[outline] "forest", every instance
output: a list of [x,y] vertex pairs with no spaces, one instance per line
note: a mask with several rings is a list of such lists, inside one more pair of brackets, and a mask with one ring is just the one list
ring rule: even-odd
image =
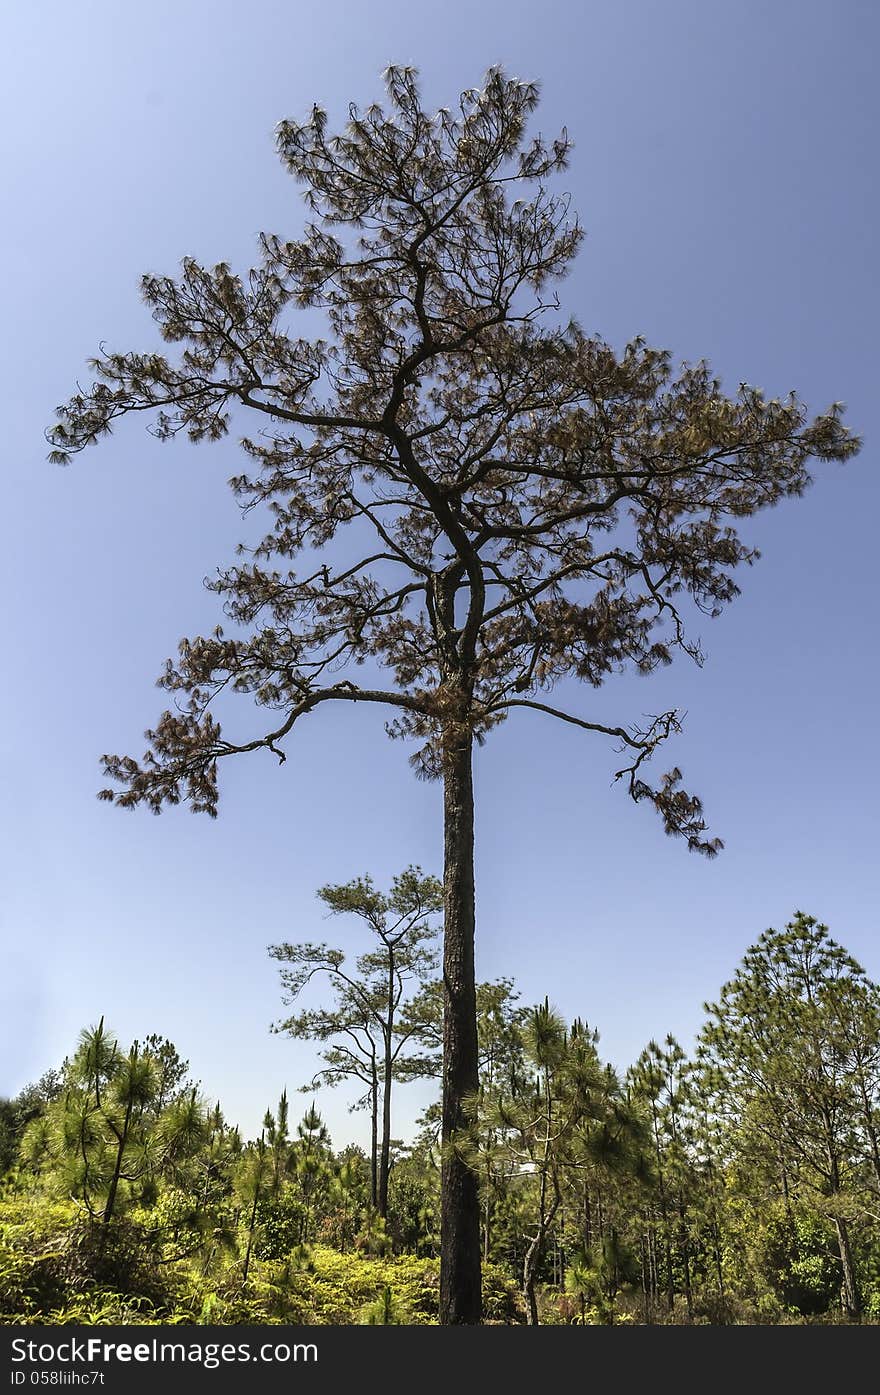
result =
[[[624,1071],[602,1060],[600,1031],[585,1018],[565,1023],[548,1000],[525,1006],[510,979],[478,984],[479,1089],[467,1102],[467,1126],[454,1143],[479,1179],[484,1322],[492,1324],[774,1324],[880,1322],[880,990],[822,924],[800,911],[783,929],[762,932],[720,992],[690,1053],[671,1036],[647,1046]],[[409,1081],[440,1075],[442,995],[435,969],[440,883],[409,867],[383,896],[367,877],[320,893],[338,913],[357,916],[365,947],[350,966],[341,951],[315,944],[275,946],[285,1004],[293,1004],[309,979],[320,978],[319,1004],[277,1022],[274,1029],[320,1044],[321,1067],[300,1109],[286,1093],[268,1106],[259,1136],[245,1140],[217,1103],[204,1100],[176,1046],[159,1035],[121,1044],[104,1021],[85,1028],[66,1061],[0,1107],[0,1321],[21,1323],[426,1324],[437,1323],[441,1152],[438,1106],[428,1106],[416,1136],[404,1144],[392,1136],[393,1105]],[[354,1083],[353,1104],[371,1116],[371,1147],[334,1146],[320,1114],[323,1090]]]

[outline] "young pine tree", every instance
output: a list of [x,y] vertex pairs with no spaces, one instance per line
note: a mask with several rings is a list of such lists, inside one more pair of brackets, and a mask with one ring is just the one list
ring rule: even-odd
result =
[[378,892],[369,876],[319,890],[318,895],[333,914],[353,915],[365,924],[376,946],[356,957],[353,973],[348,970],[343,952],[323,944],[303,943],[270,946],[269,954],[281,964],[281,978],[285,1004],[292,1005],[309,982],[321,976],[329,981],[335,998],[331,1006],[302,1011],[275,1025],[274,1031],[330,1044],[323,1054],[325,1066],[313,1082],[332,1085],[354,1079],[367,1086],[365,1098],[371,1111],[371,1164],[373,1201],[383,1219],[388,1213],[393,1084],[434,1072],[434,1059],[417,1050],[423,1034],[421,1021],[406,1014],[409,1002],[436,969],[435,944],[438,932],[432,918],[443,906],[443,885],[414,866],[394,878],[389,893]]

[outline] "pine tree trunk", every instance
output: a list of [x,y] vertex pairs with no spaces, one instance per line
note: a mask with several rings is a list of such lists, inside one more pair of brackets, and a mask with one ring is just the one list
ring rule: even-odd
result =
[[114,1169],[102,1218],[104,1225],[109,1225],[114,1213],[117,1193],[128,1135],[132,1110],[132,1104],[130,1100],[127,1106],[122,1130],[118,1138],[118,1145]]
[[880,1196],[880,1142],[875,1124],[875,1113],[865,1081],[864,1072],[860,1067],[859,1074],[859,1080],[862,1103],[862,1113],[865,1130],[869,1139],[871,1155],[871,1162],[878,1193]]
[[643,1321],[647,1326],[651,1321],[650,1288],[650,1261],[648,1245],[647,1230],[643,1229],[640,1235],[639,1245],[640,1253],[640,1276],[643,1305]]
[[372,1065],[371,1106],[371,1204],[374,1210],[378,1202],[378,1080],[374,1057]]
[[474,803],[472,773],[472,736],[455,725],[444,733],[444,937],[443,973],[444,989],[442,1129],[440,1320],[443,1325],[480,1324],[482,1313],[480,1255],[480,1211],[477,1177],[450,1146],[450,1140],[466,1125],[464,1101],[478,1089],[478,1061],[474,956],[475,903],[473,854],[474,832]]
[[657,1167],[658,1187],[662,1221],[666,1268],[667,1304],[670,1315],[674,1315],[675,1301],[675,1291],[670,1224],[660,1138],[656,1102],[652,1099],[652,1117]]
[[723,1305],[726,1298],[721,1249],[719,1227],[716,1219],[713,1223],[712,1231],[714,1260],[717,1280],[719,1298]]
[[835,1221],[842,1269],[842,1296],[844,1309],[849,1320],[857,1323],[861,1321],[861,1302],[852,1254],[847,1223],[842,1217],[835,1217]]
[[566,1226],[564,1205],[560,1205],[560,1209],[557,1244],[559,1271],[558,1285],[561,1292],[564,1292],[566,1283],[567,1269]]
[[[260,1196],[260,1183],[256,1180],[253,1201],[249,1222],[247,1244],[243,1267],[242,1278],[242,1284],[247,1282],[252,1254],[253,1240],[255,1230],[257,1209]],[[300,1243],[302,1240],[302,1227],[300,1233]]]
[[528,1325],[539,1326],[539,1319],[536,1295],[536,1279],[537,1269],[543,1247],[544,1239],[543,1229],[539,1229],[526,1253],[523,1266],[522,1290],[526,1308]]
[[379,1169],[379,1182],[378,1205],[379,1213],[383,1219],[387,1218],[390,1162],[391,1112],[392,1078],[393,1068],[391,1030],[394,990],[394,961],[392,956],[390,962],[388,992],[388,1028],[385,1035],[383,1070],[382,1136]]
[[[842,1216],[836,1215],[834,1219],[842,1270],[841,1296],[844,1310],[848,1319],[857,1323],[861,1321],[861,1301],[852,1253],[847,1223]],[[841,1181],[838,1155],[831,1142],[832,1130],[830,1119],[826,1112],[827,1149],[829,1168],[829,1179],[833,1195],[838,1195],[841,1190]]]
[[684,1288],[689,1323],[693,1323],[694,1313],[691,1277],[690,1249],[687,1230],[686,1213],[684,1206],[680,1203],[679,1208],[680,1229],[679,1234],[684,1280]]

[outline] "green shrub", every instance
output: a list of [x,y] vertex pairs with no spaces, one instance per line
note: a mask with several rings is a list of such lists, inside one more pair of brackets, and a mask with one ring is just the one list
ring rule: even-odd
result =
[[[357,1325],[389,1290],[394,1322],[428,1326],[439,1321],[439,1260],[408,1255],[380,1255],[314,1246],[307,1253],[289,1249],[284,1257],[254,1258],[247,1284],[242,1285],[240,1256],[222,1254],[207,1275],[201,1257],[175,1259],[167,1240],[169,1219],[177,1219],[177,1240],[181,1239],[188,1219],[171,1205],[169,1215],[139,1209],[105,1227],[85,1216],[75,1204],[54,1202],[37,1195],[12,1195],[0,1200],[0,1320],[48,1324],[184,1323]],[[487,1322],[508,1323],[522,1320],[516,1286],[498,1267],[487,1264],[484,1268],[484,1303]],[[276,1255],[282,1246],[282,1224],[266,1248]]]
[[[213,1314],[210,1320],[219,1323],[265,1323],[284,1322],[308,1325],[353,1325],[364,1321],[364,1312],[381,1300],[386,1289],[391,1291],[395,1321],[415,1325],[432,1325],[439,1320],[439,1261],[410,1256],[376,1257],[341,1252],[318,1246],[312,1248],[307,1268],[287,1262],[260,1262],[254,1265],[247,1286],[242,1286],[237,1268],[230,1268],[225,1278],[189,1298],[191,1321],[199,1321],[206,1308]],[[491,1265],[484,1274],[484,1298],[487,1321],[503,1323],[519,1321],[518,1298],[514,1284]]]
[[831,1227],[825,1218],[802,1210],[789,1213],[780,1208],[768,1217],[754,1244],[761,1269],[773,1295],[784,1311],[806,1317],[822,1314],[831,1308],[840,1292],[841,1268]]

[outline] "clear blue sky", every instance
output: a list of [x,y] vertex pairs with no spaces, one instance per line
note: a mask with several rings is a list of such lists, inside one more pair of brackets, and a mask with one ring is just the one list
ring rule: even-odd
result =
[[[702,1010],[758,932],[801,908],[818,916],[879,977],[876,789],[878,429],[878,7],[869,0],[604,0],[600,3],[447,0],[441,5],[154,0],[150,6],[49,1],[6,8],[2,38],[2,297],[4,678],[0,690],[0,917],[0,1092],[11,1093],[65,1055],[81,1026],[104,1013],[124,1040],[156,1029],[172,1038],[228,1113],[251,1131],[282,1088],[310,1078],[313,1050],[267,1033],[279,1006],[269,941],[326,934],[314,888],[368,870],[381,881],[410,861],[440,869],[440,790],[412,779],[402,745],[388,743],[376,711],[323,712],[302,726],[283,771],[268,756],[229,764],[217,823],[179,811],[126,814],[96,801],[101,751],[141,751],[141,732],[163,705],[152,681],[179,638],[220,618],[200,580],[232,555],[241,524],[224,482],[237,466],[236,446],[160,446],[134,423],[63,471],[46,464],[42,431],[101,340],[123,349],[153,342],[136,287],[142,270],[172,271],[182,254],[248,265],[259,230],[296,231],[303,217],[300,193],[276,162],[272,128],[319,100],[339,117],[349,100],[372,101],[388,61],[419,65],[428,101],[445,105],[496,61],[543,84],[542,129],[568,124],[576,149],[567,182],[589,235],[574,274],[563,286],[566,309],[618,346],[637,333],[685,358],[709,357],[732,390],[743,379],[779,395],[794,387],[817,409],[843,398],[866,447],[849,467],[824,467],[810,495],[759,517],[744,531],[765,553],[733,607],[702,631],[710,659],[702,672],[682,663],[649,680],[617,679],[590,709],[623,722],[676,705],[689,710],[685,733],[668,752],[700,794],[727,850],[710,864],[664,836],[658,819],[609,786],[615,758],[609,745],[530,715],[501,729],[477,758],[478,973],[515,976],[526,1000],[544,997],[599,1026],[606,1056],[625,1066],[649,1037],[671,1031],[690,1043]],[[322,1102],[337,1142],[365,1133],[338,1095]],[[425,1094],[403,1091],[394,1132],[404,1135]]]

